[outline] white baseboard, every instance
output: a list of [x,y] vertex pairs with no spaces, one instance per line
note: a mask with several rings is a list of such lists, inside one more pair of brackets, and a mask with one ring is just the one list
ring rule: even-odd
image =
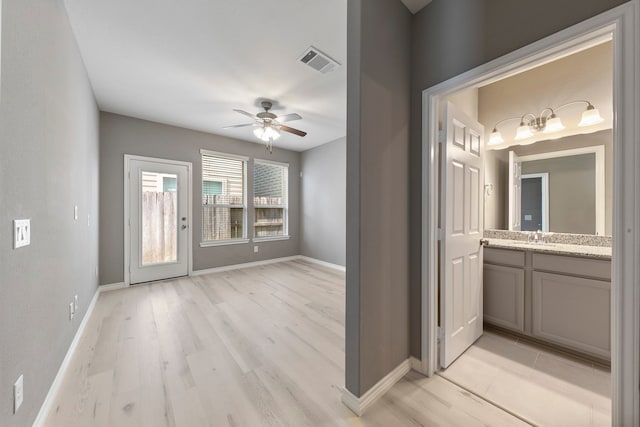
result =
[[129,287],[127,286],[126,286],[124,282],[118,282],[120,283],[116,283],[104,285],[99,286],[98,289],[99,292],[104,292],[121,289]]
[[300,256],[296,255],[297,256],[284,257],[258,261],[224,266],[200,270],[196,270],[192,272],[192,276],[197,276],[214,273],[245,268],[253,267],[288,261],[299,259]]
[[314,263],[330,268],[340,271],[344,272],[346,271],[346,267],[341,265],[331,263],[317,259],[301,255],[300,254],[299,259]]
[[342,392],[342,402],[353,412],[358,416],[360,416],[376,401],[385,394],[405,375],[411,370],[411,363],[410,359],[406,359],[392,371],[379,381],[362,396],[359,398],[354,395],[345,388]]
[[102,291],[100,285],[94,295],[80,324],[70,345],[50,388],[34,422],[32,427],[42,427],[51,409],[64,377],[81,338],[94,309],[99,295]]

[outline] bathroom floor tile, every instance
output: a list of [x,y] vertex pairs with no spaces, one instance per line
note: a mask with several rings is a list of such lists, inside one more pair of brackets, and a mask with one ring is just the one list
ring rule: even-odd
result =
[[610,426],[611,408],[610,391],[611,387],[610,372],[600,367],[595,367],[591,364],[523,342],[491,332],[485,332],[483,336],[447,369],[440,372],[442,376],[499,406],[520,416],[534,424],[548,426]]

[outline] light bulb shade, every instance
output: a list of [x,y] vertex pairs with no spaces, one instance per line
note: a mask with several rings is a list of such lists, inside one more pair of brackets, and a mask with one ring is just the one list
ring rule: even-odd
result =
[[271,140],[275,140],[279,138],[280,134],[278,130],[270,126],[265,126],[254,129],[254,135],[262,141],[267,142],[271,139]]
[[564,129],[565,128],[561,121],[559,117],[555,117],[555,115],[554,115],[548,120],[547,120],[545,128],[543,132],[544,133],[546,134],[556,132]]
[[521,123],[521,124],[517,129],[516,133],[515,140],[520,140],[528,138],[532,136],[533,136],[533,134],[530,128],[527,124]]
[[580,127],[588,126],[597,124],[602,122],[605,120],[601,116],[598,109],[592,107],[585,110],[582,114],[582,118],[578,125]]
[[494,129],[490,136],[489,140],[488,145],[493,146],[491,145],[496,145],[500,144],[504,142],[504,140],[501,134],[502,133],[496,130],[498,129]]

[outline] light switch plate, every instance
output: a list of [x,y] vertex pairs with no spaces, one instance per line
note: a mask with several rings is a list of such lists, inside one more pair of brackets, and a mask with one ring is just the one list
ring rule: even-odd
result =
[[76,204],[74,207],[74,220],[78,221],[78,207]]
[[18,220],[14,220],[14,249],[26,246],[30,244],[30,219],[22,219]]

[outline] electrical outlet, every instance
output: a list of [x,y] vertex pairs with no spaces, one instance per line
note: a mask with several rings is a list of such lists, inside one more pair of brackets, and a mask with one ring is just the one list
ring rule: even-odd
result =
[[78,294],[74,295],[74,314],[78,309],[78,295],[76,295]]
[[23,402],[24,395],[23,382],[23,374],[18,379],[14,384],[13,390],[14,398],[14,414],[17,412]]
[[70,303],[69,304],[69,320],[71,321],[73,318],[75,313],[74,308],[74,303],[72,302]]
[[258,253],[259,251],[259,246],[255,245],[257,246],[254,246],[254,253]]
[[22,219],[20,220],[14,220],[14,249],[29,245],[30,243],[30,233],[31,229],[30,226],[30,219]]

